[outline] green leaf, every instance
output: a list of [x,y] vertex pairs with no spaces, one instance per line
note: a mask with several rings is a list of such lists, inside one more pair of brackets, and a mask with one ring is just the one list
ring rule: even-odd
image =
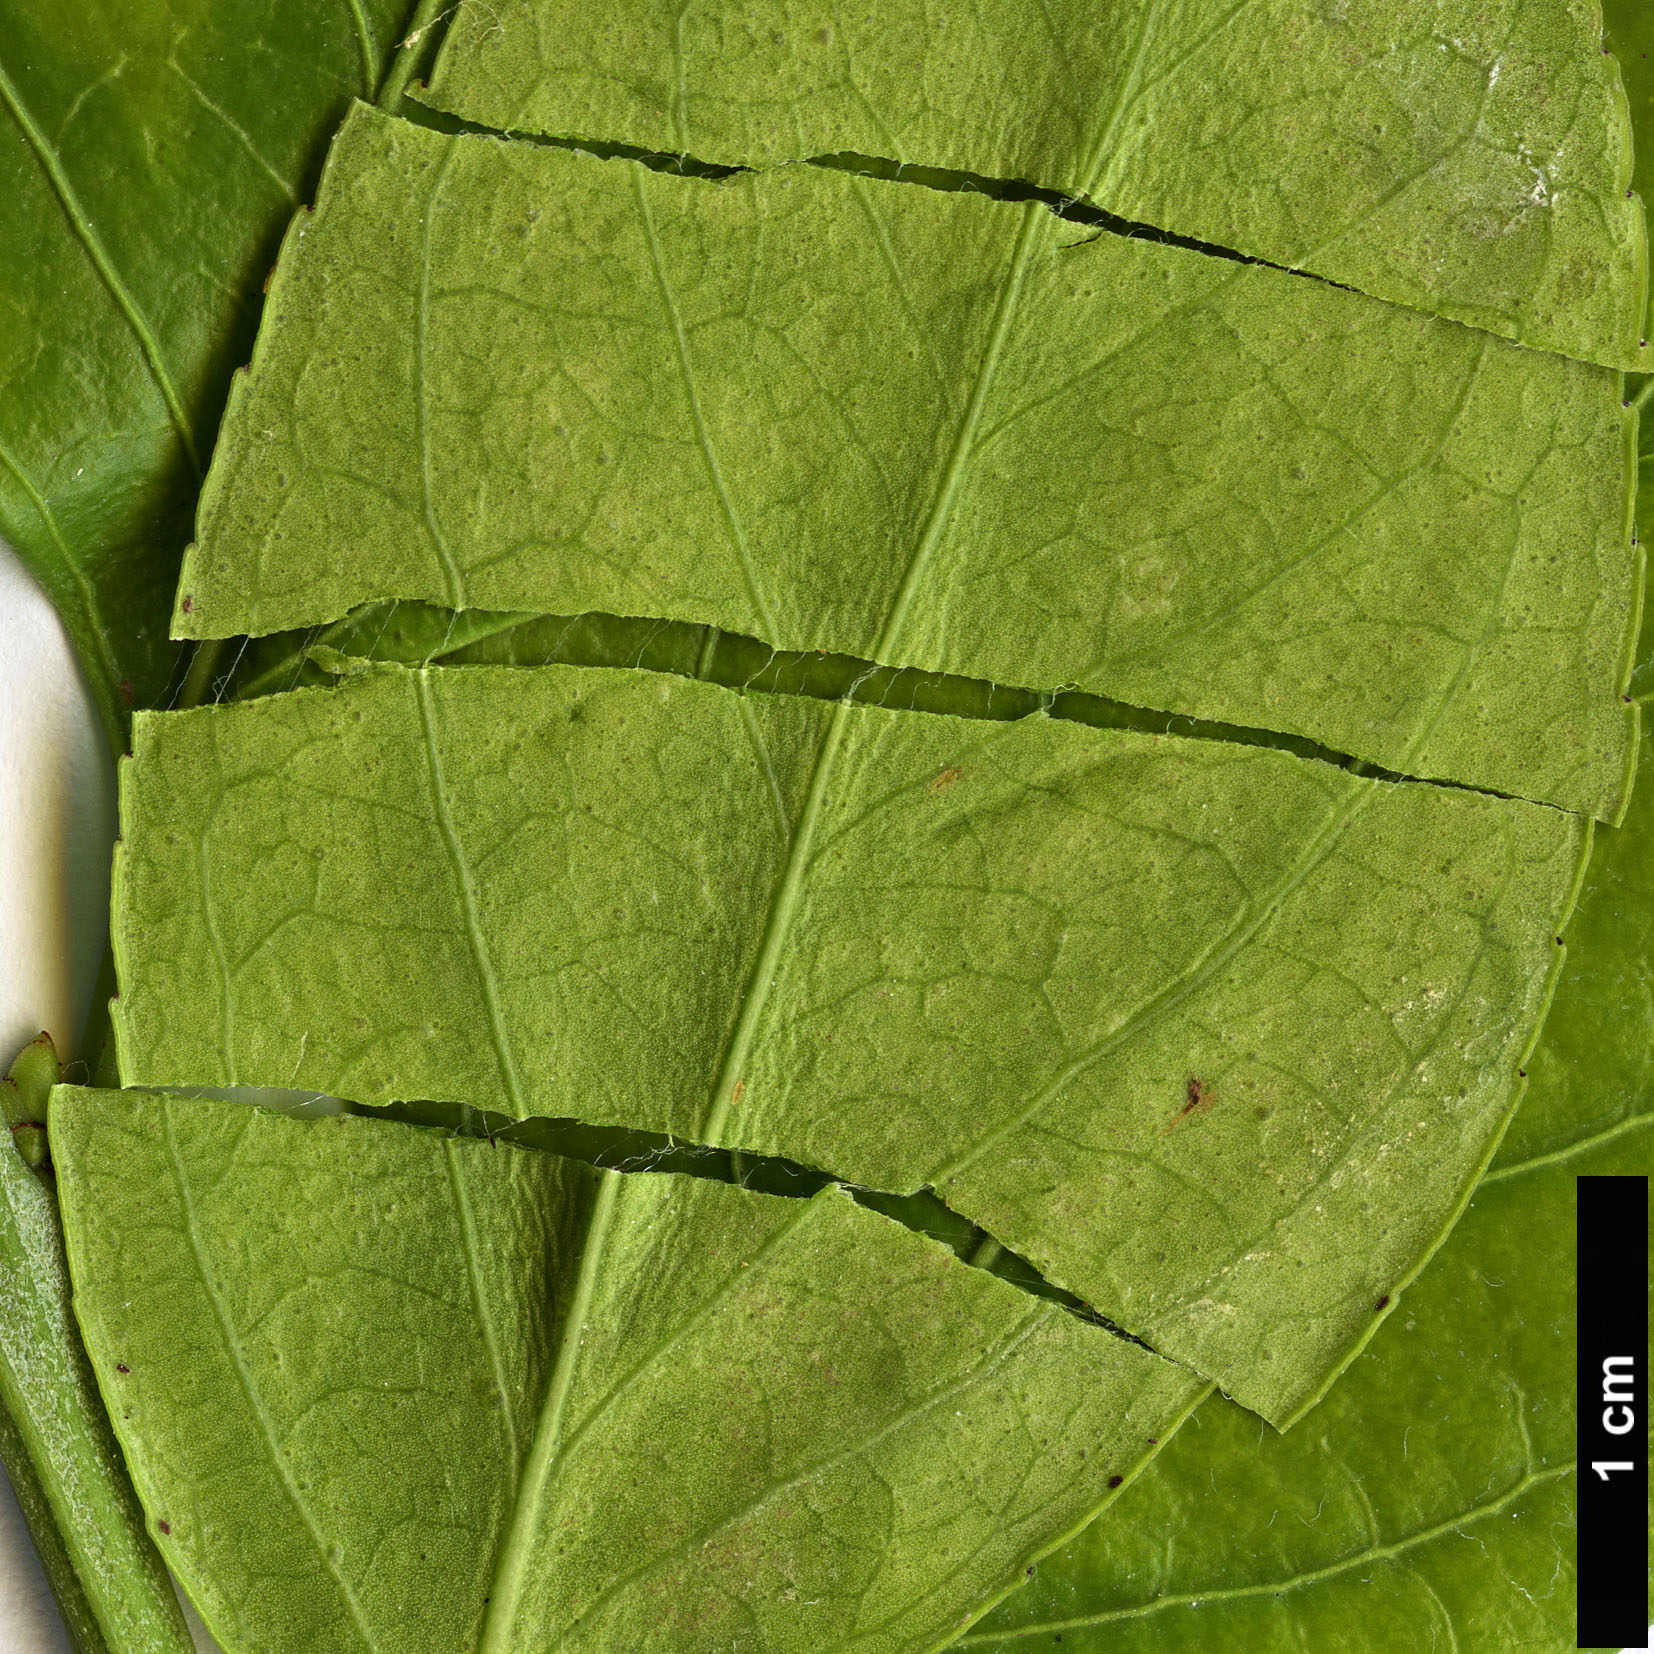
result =
[[232,368],[246,360],[278,228],[303,200],[323,140],[353,93],[373,96],[410,0],[298,0],[227,6],[215,0],[128,0],[115,13],[85,0],[6,0],[0,11],[0,202],[5,202],[0,261],[0,533],[46,589],[70,633],[115,750],[124,750],[129,708],[163,701],[177,654],[166,626],[180,552]]
[[[1605,43],[1615,51],[1622,65],[1634,127],[1645,139],[1637,148],[1635,181],[1645,198],[1654,182],[1654,91],[1654,14],[1635,0],[1604,0]],[[1654,425],[1644,425],[1641,444],[1641,485],[1637,502],[1638,533],[1645,546],[1654,538]],[[1645,601],[1643,631],[1637,653],[1638,665],[1631,682],[1634,695],[1644,701],[1654,686],[1654,606]],[[1646,408],[1653,379],[1644,379],[1634,385],[1638,407]]]
[[1120,1654],[1224,1648],[1357,1654],[1388,1647],[1567,1651],[1574,1646],[1574,1206],[1577,1175],[1645,1174],[1654,1155],[1654,1006],[1654,759],[1644,757],[1642,787],[1623,828],[1600,833],[1586,888],[1569,931],[1570,952],[1543,1038],[1529,1062],[1528,1094],[1496,1162],[1453,1235],[1308,1424],[1286,1437],[1266,1437],[1240,1408],[1212,1400],[1139,1481],[1121,1507],[1040,1570],[1034,1582],[959,1646],[1005,1654],[1049,1647]]
[[1629,542],[1628,449],[1635,436],[1615,375],[1280,272],[1108,234],[1086,237],[1044,209],[802,167],[715,184],[520,144],[429,132],[357,107],[339,136],[317,206],[288,236],[250,375],[236,386],[180,587],[177,629],[192,637],[261,633],[335,619],[369,598],[418,598],[456,608],[613,613],[709,623],[786,650],[819,649],[1045,690],[1073,684],[1140,706],[1297,734],[1400,772],[1445,778],[1614,817],[1623,805],[1636,734],[1625,703],[1641,566]]
[[0,1451],[77,1654],[190,1654],[192,1645],[160,1557],[144,1533],[142,1514],[116,1447],[75,1328],[56,1201],[49,1183],[25,1163],[13,1139],[20,1134],[14,1112],[38,1124],[47,1121],[47,1094],[58,1067],[48,1042],[35,1041],[4,1080],[8,1130],[0,1138]]
[[1588,834],[1563,812],[1426,785],[1380,783],[1266,749],[1096,731],[1041,716],[1003,724],[731,692],[678,678],[610,670],[380,668],[319,691],[137,720],[116,868],[117,1048],[126,1084],[288,1085],[372,1103],[417,1097],[637,1127],[789,1158],[889,1191],[926,1186],[1107,1315],[1280,1422],[1307,1406],[1375,1324],[1375,1303],[1412,1275],[1468,1193],[1503,1124],[1512,1076],[1540,1012]]
[[1602,0],[1604,46],[1614,54],[1622,73],[1634,138],[1634,168],[1631,182],[1646,203],[1654,186],[1654,146],[1648,139],[1654,132],[1654,16],[1640,0]]
[[731,1646],[936,1648],[1113,1494],[1203,1391],[1181,1369],[1012,1287],[833,1191],[789,1201],[690,1178],[594,1171],[556,1157],[351,1117],[304,1123],[224,1103],[62,1089],[52,1119],[81,1325],[163,1549],[214,1631],[233,1648],[428,1650],[707,1650]]
[[464,0],[428,94],[436,106],[498,128],[622,142],[717,162],[765,165],[841,151],[1034,183],[1087,198],[1125,218],[1209,241],[1554,350],[1628,367],[1650,365],[1642,334],[1648,280],[1640,203],[1629,197],[1632,141],[1613,59],[1600,53],[1597,5],[1510,0],[1474,5],[1284,0],[1019,0],[986,8],[909,1],[856,10],[813,0],[772,16],[732,3],[617,0],[596,25],[578,0]]
[[[1090,7],[1083,40],[932,14],[893,51],[852,38],[859,103],[817,59],[844,47],[791,12],[791,84],[764,63],[774,44],[720,13],[678,13],[674,39],[633,7],[568,30],[548,7],[462,16],[436,100],[499,126],[567,129],[620,154],[659,144],[630,122],[669,60],[671,148],[763,164],[870,132],[870,158],[717,181],[352,112],[314,215],[290,232],[253,372],[235,394],[177,617],[199,635],[341,622],[269,643],[249,680],[266,690],[337,672],[331,691],[144,719],[127,771],[118,918],[121,1078],[155,1084],[305,1085],[354,1097],[663,1133],[918,1194],[935,1188],[1002,1243],[1280,1424],[1355,1362],[1460,1211],[1504,1128],[1591,832],[1622,811],[1637,735],[1626,699],[1641,561],[1628,544],[1632,342],[1646,301],[1624,107],[1589,4],[1348,20],[1348,7]],[[1167,1439],[1199,1385],[1186,1373],[827,1191],[811,1202],[613,1171],[358,1120],[308,1125],[150,1095],[84,1095],[57,1108],[82,1314],[156,1533],[221,1633],[239,1647],[937,1648]],[[1310,1421],[1273,1471],[1262,1426],[1226,1403],[1208,1408],[1201,1465],[1170,1463],[1152,1565],[1218,1592],[1243,1645],[1314,1634],[1281,1616],[1271,1580],[1343,1591],[1353,1566],[1415,1560],[1432,1597],[1399,1586],[1365,1631],[1412,1647],[1438,1600],[1452,1636],[1544,1639],[1569,1487],[1510,1388],[1468,1403],[1407,1385],[1374,1394],[1368,1411],[1389,1455],[1366,1507],[1343,1483],[1288,1544],[1244,1498],[1338,1473]],[[1140,1529],[1080,1565],[1087,1616],[1194,1615],[1149,1567]],[[1365,296],[1047,200],[1004,178],[1088,191],[1113,210],[1368,288]],[[513,659],[580,653],[584,668],[364,668],[361,651]],[[1394,1481],[1394,1405],[1406,1397],[1433,1434],[1422,1486]],[[725,688],[908,696],[973,720]],[[1449,1541],[1516,1517],[1477,1577]],[[1487,1339],[1509,1304],[1449,1293]],[[614,670],[637,642],[652,664],[712,682]]]

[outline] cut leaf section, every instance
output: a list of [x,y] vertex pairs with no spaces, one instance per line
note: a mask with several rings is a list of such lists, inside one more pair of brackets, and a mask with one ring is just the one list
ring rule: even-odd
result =
[[716,184],[562,151],[431,132],[358,107],[338,140],[315,216],[299,218],[284,251],[250,377],[237,384],[183,577],[175,625],[183,636],[258,634],[331,620],[369,599],[420,598],[455,609],[614,613],[711,624],[787,650],[819,649],[1045,690],[1074,685],[1144,707],[1297,734],[1381,765],[1614,816],[1622,804],[1636,717],[1620,698],[1630,667],[1639,565],[1629,525],[1635,416],[1622,409],[1617,376],[1272,270],[1103,234],[1089,240],[1046,210],[796,167]]
[[338,688],[140,719],[123,782],[114,928],[122,991],[114,1013],[124,1083],[276,1084],[372,1102],[419,1097],[636,1127],[787,1158],[889,1191],[929,1185],[1052,1280],[1279,1422],[1306,1406],[1372,1325],[1374,1302],[1417,1268],[1461,1203],[1501,1129],[1516,1065],[1541,1012],[1589,828],[1560,811],[1422,784],[1384,784],[1267,749],[1095,730],[1038,716],[999,724],[731,691],[664,675],[599,668],[372,668]]
[[1648,999],[1654,943],[1654,761],[1644,757],[1639,792],[1623,828],[1599,832],[1587,885],[1567,932],[1569,952],[1541,1040],[1528,1062],[1528,1091],[1494,1164],[1452,1235],[1305,1428],[1283,1439],[1263,1437],[1245,1412],[1214,1398],[1134,1486],[1121,1510],[1039,1569],[1035,1582],[964,1639],[963,1648],[999,1654],[1048,1649],[1060,1635],[1065,1654],[1207,1654],[1216,1646],[1263,1654],[1368,1654],[1373,1648],[1483,1648],[1564,1651],[1575,1647],[1575,1177],[1646,1174],[1654,1160],[1654,1019]]
[[987,6],[907,0],[858,11],[814,0],[771,16],[722,0],[622,0],[595,22],[576,0],[465,0],[427,94],[434,105],[495,128],[624,142],[708,161],[764,166],[842,151],[1046,185],[1126,217],[1291,266],[1546,348],[1622,366],[1642,365],[1646,265],[1641,206],[1631,195],[1631,130],[1614,60],[1601,52],[1601,11],[1587,0],[1303,4],[1301,0],[1004,0]]
[[124,1093],[58,1092],[52,1121],[80,1320],[163,1552],[228,1649],[633,1651],[721,1654],[733,1641],[768,1654],[852,1645],[875,1652],[937,1649],[1103,1504],[1195,1402],[1202,1386],[1174,1365],[1026,1295],[829,1189],[811,1201],[782,1200],[699,1179],[595,1171],[554,1157],[353,1117],[301,1122],[223,1103]]
[[113,8],[88,0],[6,0],[0,53],[0,373],[0,533],[44,587],[65,622],[115,750],[124,751],[130,707],[164,701],[177,652],[165,634],[180,553],[231,372],[250,348],[263,282],[283,224],[312,182],[323,144],[353,94],[372,98],[412,0],[254,0],[140,0]]

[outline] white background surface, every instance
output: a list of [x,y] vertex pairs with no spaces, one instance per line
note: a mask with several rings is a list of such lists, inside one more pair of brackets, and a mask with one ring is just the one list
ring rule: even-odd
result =
[[[99,720],[55,613],[0,541],[0,1065],[44,1027],[67,1058],[74,1051],[100,964],[106,930],[109,854],[115,831],[114,778]],[[0,1475],[0,1654],[70,1654],[70,1648],[11,1490]],[[186,1607],[199,1650],[217,1649]]]

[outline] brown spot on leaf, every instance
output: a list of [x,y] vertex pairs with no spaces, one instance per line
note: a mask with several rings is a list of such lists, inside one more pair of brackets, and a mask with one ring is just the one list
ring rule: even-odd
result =
[[171,1531],[171,1527],[169,1522],[165,1520],[157,1520],[157,1526],[160,1532],[164,1535],[170,1535]]
[[933,779],[927,790],[929,795],[933,796],[949,788],[961,778],[963,773],[962,767],[955,765],[945,769]]
[[123,1363],[117,1363],[116,1368],[117,1372],[124,1375],[130,1373],[130,1367]]
[[745,1088],[745,1080],[738,1080],[734,1085],[731,1096],[731,1102],[732,1106],[740,1104]]
[[181,609],[183,613],[190,613],[193,607],[193,595],[185,595],[182,600],[181,605]]
[[1382,1312],[1388,1305],[1390,1301],[1390,1294],[1385,1294],[1380,1296],[1376,1302],[1375,1307],[1375,1312]]
[[1120,1487],[1123,1483],[1124,1479],[1122,1475],[1117,1474],[1112,1476],[1108,1480],[1107,1485],[1111,1490]]
[[1184,1101],[1178,1112],[1164,1129],[1163,1134],[1172,1130],[1191,1114],[1210,1107],[1214,1099],[1213,1089],[1202,1080],[1192,1076],[1187,1081]]

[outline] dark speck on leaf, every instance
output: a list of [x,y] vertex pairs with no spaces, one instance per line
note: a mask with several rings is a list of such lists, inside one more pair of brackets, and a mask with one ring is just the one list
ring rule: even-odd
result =
[[181,605],[182,612],[187,613],[191,612],[193,605],[193,595],[187,595],[183,597]]
[[1122,1485],[1124,1479],[1122,1475],[1117,1474],[1110,1477],[1107,1484],[1110,1489],[1118,1488]]
[[1388,1305],[1390,1301],[1390,1294],[1384,1294],[1379,1297],[1375,1305],[1375,1311],[1382,1312]]
[[124,1375],[130,1372],[130,1367],[123,1363],[117,1363],[116,1368],[117,1372]]
[[1169,1132],[1194,1112],[1209,1107],[1214,1099],[1212,1088],[1198,1078],[1190,1077],[1187,1084],[1184,1102],[1178,1112],[1164,1129]]
[[157,1525],[160,1532],[164,1535],[170,1535],[171,1531],[170,1523],[165,1520],[158,1520]]

